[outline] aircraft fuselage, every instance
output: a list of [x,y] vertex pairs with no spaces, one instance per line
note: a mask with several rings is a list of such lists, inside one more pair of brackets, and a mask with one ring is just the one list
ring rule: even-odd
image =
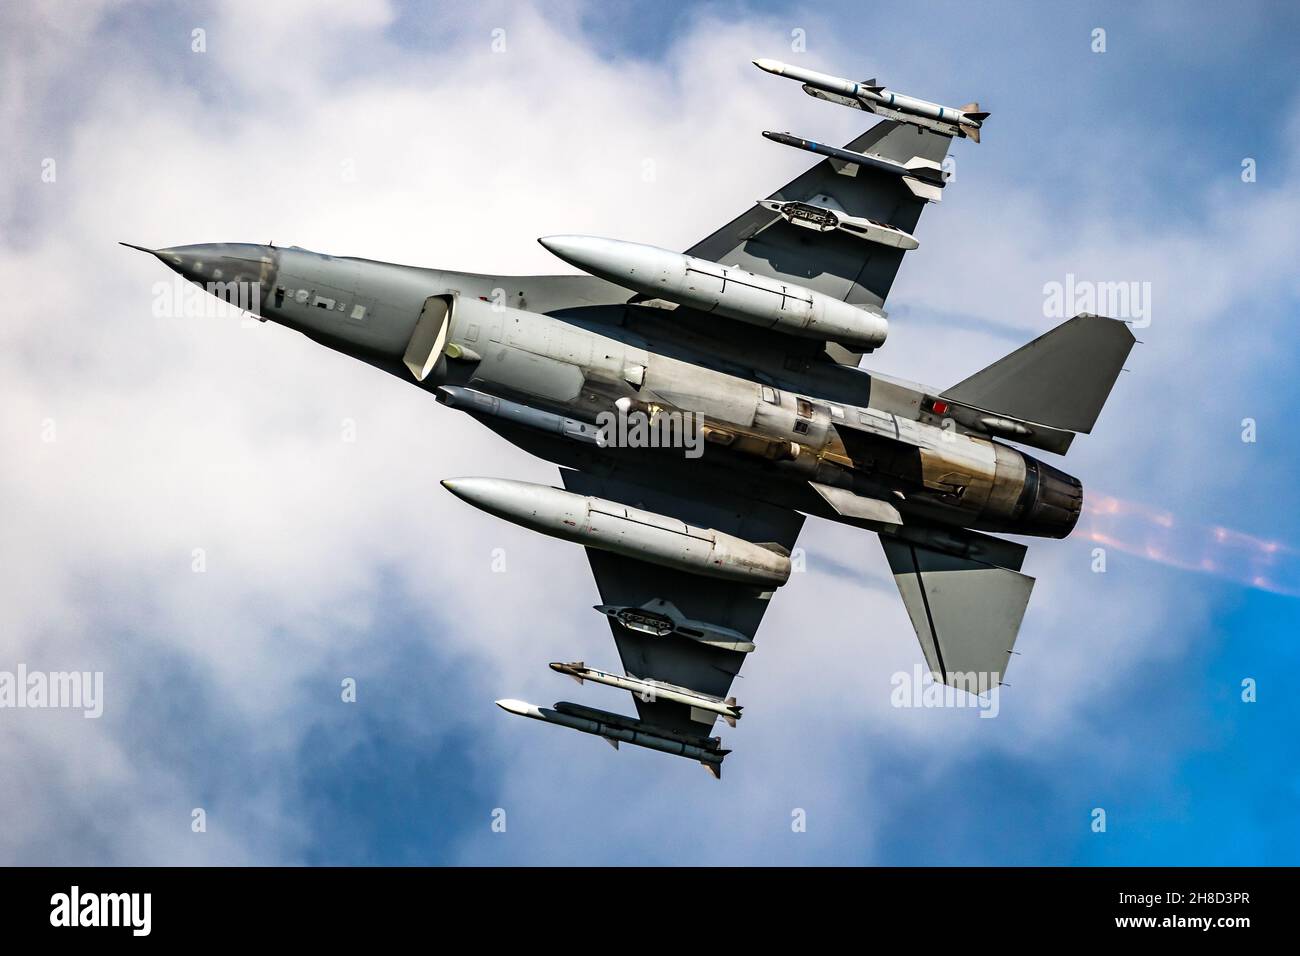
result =
[[[1055,537],[1067,536],[1078,517],[1082,494],[1078,480],[949,416],[937,391],[834,363],[787,338],[756,328],[743,349],[711,338],[710,325],[730,320],[689,310],[628,303],[628,290],[593,276],[491,276],[435,270],[271,246],[213,243],[152,251],[169,267],[223,299],[428,390],[460,385],[464,408],[510,442],[561,465],[685,483],[702,481],[797,510],[876,530],[914,524]],[[612,443],[575,440],[565,429],[628,421]],[[505,401],[514,414],[471,400],[475,393]]]

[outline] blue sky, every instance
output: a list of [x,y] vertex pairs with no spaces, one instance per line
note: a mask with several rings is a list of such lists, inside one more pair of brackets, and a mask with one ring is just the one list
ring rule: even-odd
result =
[[[1300,522],[1294,504],[1300,11],[1269,4],[11,4],[0,14],[0,273],[11,294],[0,335],[0,667],[104,670],[104,716],[0,710],[0,863],[1294,864],[1300,862],[1300,747],[1290,678],[1299,668]],[[921,658],[877,546],[867,535],[810,521],[802,539],[810,569],[775,600],[738,687],[747,714],[720,784],[687,763],[511,719],[491,705],[502,695],[619,708],[598,689],[569,692],[544,665],[554,659],[616,660],[583,556],[459,505],[437,480],[469,473],[554,481],[553,469],[497,442],[422,393],[272,327],[153,317],[154,264],[113,244],[275,239],[325,251],[500,274],[555,271],[539,235],[590,232],[684,248],[807,165],[758,135],[762,128],[846,141],[867,125],[747,62],[760,55],[798,61],[955,105],[978,99],[993,114],[981,144],[955,144],[958,177],[919,229],[889,302],[892,339],[868,367],[935,384],[954,382],[1051,326],[1042,286],[1067,274],[1154,290],[1151,323],[1093,434],[1061,462],[1091,494],[1127,502],[1121,517],[1029,551],[1038,583],[997,717],[888,706],[890,676]],[[1215,544],[1213,528],[1282,546],[1260,566],[1256,544]],[[1091,572],[1100,530],[1121,543]],[[1241,182],[1241,160],[1257,160],[1258,182]],[[356,678],[355,704],[341,702],[340,681]],[[503,548],[510,569],[493,575],[489,556]],[[1091,30],[1106,29],[1106,53],[1092,53]],[[1257,422],[1258,441],[1241,441],[1242,419]],[[191,30],[206,30],[206,52],[191,51]],[[1241,681],[1253,678],[1258,701],[1241,701]]]

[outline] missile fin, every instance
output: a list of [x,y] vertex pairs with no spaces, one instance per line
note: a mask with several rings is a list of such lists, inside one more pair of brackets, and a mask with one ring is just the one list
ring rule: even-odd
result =
[[937,162],[917,156],[915,156],[902,165],[909,170],[930,170],[937,173],[942,173],[942,165]]
[[901,179],[915,197],[931,202],[940,202],[942,198],[942,188],[936,185],[924,182],[914,177],[908,176]]

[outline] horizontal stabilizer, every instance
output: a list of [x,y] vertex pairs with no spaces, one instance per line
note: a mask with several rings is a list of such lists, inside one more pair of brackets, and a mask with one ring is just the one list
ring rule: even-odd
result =
[[981,695],[1002,683],[1035,579],[1017,571],[884,533],[879,537],[930,669],[936,680]]
[[1075,432],[1090,433],[1136,339],[1124,321],[1086,314],[1072,318],[941,394],[944,399],[1008,418]]

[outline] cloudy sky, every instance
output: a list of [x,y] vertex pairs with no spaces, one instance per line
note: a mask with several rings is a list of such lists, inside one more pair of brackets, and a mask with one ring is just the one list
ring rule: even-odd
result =
[[[1300,863],[1300,752],[1293,678],[1300,664],[1300,522],[1295,504],[1300,232],[1300,15],[1271,5],[1052,5],[780,4],[255,2],[223,3],[6,3],[0,11],[0,562],[0,669],[102,671],[105,712],[0,709],[0,863],[1014,863]],[[1149,283],[1151,318],[1098,426],[1061,464],[1082,477],[1095,510],[1070,540],[1034,544],[1025,570],[1039,578],[995,720],[968,710],[891,707],[891,676],[921,662],[919,649],[873,536],[810,519],[802,538],[809,564],[775,599],[736,692],[748,707],[720,784],[695,765],[510,718],[491,703],[504,695],[548,703],[573,691],[544,665],[557,659],[617,662],[582,551],[494,520],[445,494],[438,479],[475,473],[553,482],[556,473],[406,384],[274,327],[228,317],[157,318],[151,308],[162,265],[117,245],[272,240],[328,252],[494,274],[560,271],[534,238],[588,232],[684,249],[808,166],[808,158],[760,139],[764,128],[847,142],[867,124],[751,67],[756,56],[785,59],[957,105],[977,98],[992,114],[982,144],[955,143],[956,179],[925,217],[890,298],[893,332],[872,367],[939,386],[954,382],[1050,327],[1044,284],[1076,280]],[[591,687],[582,700],[619,709],[614,692]]]

